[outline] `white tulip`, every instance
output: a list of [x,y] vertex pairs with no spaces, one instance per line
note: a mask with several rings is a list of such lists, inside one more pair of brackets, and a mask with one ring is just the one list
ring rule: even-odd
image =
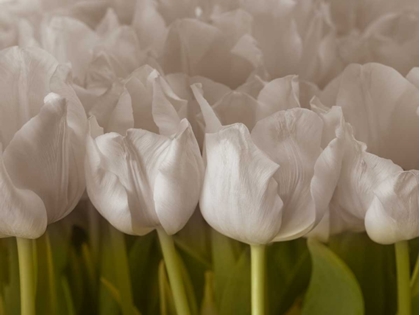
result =
[[[186,223],[191,216],[197,205],[202,184],[203,172],[203,164],[198,145],[189,122],[185,119],[180,119],[172,103],[178,101],[155,70],[146,77],[145,86],[139,80],[142,76],[133,77],[133,86],[142,86],[137,92],[144,96],[149,96],[152,101],[148,103],[144,98],[132,96],[134,117],[134,125],[145,129],[129,128],[124,136],[114,132],[96,136],[102,132],[94,117],[89,118],[91,134],[87,142],[86,174],[88,195],[97,209],[114,227],[127,234],[143,235],[157,228],[163,228],[167,234],[171,235],[179,231]],[[152,121],[147,121],[146,116],[137,116],[136,110],[150,113]],[[152,96],[147,94],[148,85],[153,90]],[[135,104],[137,100],[144,103]]]
[[0,166],[0,183],[2,194],[0,205],[0,234],[4,236],[14,236],[24,238],[36,238],[43,234],[47,225],[64,218],[76,205],[85,189],[83,163],[85,150],[84,146],[86,134],[86,117],[82,107],[70,85],[67,69],[59,66],[56,60],[46,52],[39,49],[22,49],[14,47],[0,52],[0,88],[2,92],[0,98],[0,137],[2,148]]

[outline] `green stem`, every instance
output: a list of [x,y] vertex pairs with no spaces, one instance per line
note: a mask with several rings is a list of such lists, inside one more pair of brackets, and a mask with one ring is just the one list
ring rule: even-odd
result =
[[127,255],[125,242],[124,238],[124,234],[120,232],[110,225],[109,226],[111,243],[114,259],[115,272],[116,274],[117,287],[119,291],[121,299],[121,307],[122,315],[133,315],[133,300],[132,295],[130,278]]
[[411,315],[411,303],[410,280],[410,273],[409,252],[408,241],[402,241],[395,244],[396,263],[397,271],[398,297],[398,315]]
[[265,315],[265,270],[266,266],[265,257],[265,245],[251,245],[251,281],[252,315]]
[[178,315],[190,315],[191,313],[189,307],[187,298],[186,293],[182,279],[179,261],[174,244],[172,237],[167,234],[163,229],[157,229],[157,231],[162,250],[165,263],[168,274],[169,280],[171,286],[175,304],[175,307]]
[[17,243],[19,262],[20,287],[21,297],[21,315],[35,315],[35,277],[33,257],[33,243],[31,239],[17,238]]

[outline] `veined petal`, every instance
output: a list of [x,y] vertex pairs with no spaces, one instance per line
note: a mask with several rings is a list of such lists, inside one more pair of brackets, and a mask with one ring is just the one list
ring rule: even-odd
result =
[[392,244],[400,241],[412,239],[419,236],[419,182],[418,171],[407,171],[394,174],[390,176],[378,185],[374,192],[374,199],[366,214],[365,221],[366,230],[371,239],[378,243],[385,244]]
[[91,115],[95,116],[99,124],[104,128],[105,132],[116,132],[124,136],[127,130],[134,127],[134,121],[131,97],[126,88],[119,83],[114,83],[112,87],[105,93],[99,97],[92,108],[89,112]]
[[47,225],[47,213],[43,202],[37,194],[30,190],[20,188],[14,184],[8,174],[3,161],[0,143],[0,189],[2,196],[0,200],[0,237],[7,236],[11,236],[27,238],[37,238],[45,232]]
[[178,132],[173,136],[164,158],[160,164],[154,186],[154,197],[156,212],[159,218],[160,223],[168,234],[173,234],[181,230],[193,213],[197,206],[199,200],[204,174],[204,167],[203,162],[199,148],[191,127],[187,120],[183,119],[178,128]]
[[13,47],[0,51],[0,58],[0,140],[5,149],[15,133],[31,118],[38,114],[43,104],[43,100],[45,96],[49,91],[49,81],[57,66],[57,61],[49,53],[37,48],[32,48],[22,49],[17,47]]
[[213,109],[207,101],[203,96],[203,92],[201,84],[197,83],[194,84],[190,86],[196,99],[201,109],[202,113],[205,123],[205,128],[206,132],[216,132],[221,129],[222,125],[219,119],[215,113]]
[[82,158],[81,160],[73,145],[83,146],[83,142],[72,144],[71,129],[67,122],[68,106],[66,100],[55,94],[49,94],[46,98],[46,102],[39,114],[26,123],[15,135],[3,155],[5,166],[12,180],[18,187],[32,190],[43,200],[47,212],[48,224],[64,218],[74,208],[84,189],[84,178],[80,179],[80,173],[83,174]]
[[86,25],[78,20],[72,18],[60,16],[55,16],[41,27],[41,39],[43,48],[51,53],[61,63],[71,62],[74,73],[78,80],[83,83],[88,65],[92,58],[92,49],[99,39],[95,32]]
[[[153,227],[147,227],[144,221],[141,226],[135,220],[138,216],[131,212],[129,201],[128,192],[119,179],[122,174],[118,174],[118,166],[124,167],[121,154],[118,147],[114,149],[100,149],[93,135],[99,127],[94,117],[90,118],[90,128],[92,135],[88,136],[87,141],[87,151],[85,165],[87,191],[90,199],[98,211],[116,228],[125,233],[143,235],[153,230]],[[108,162],[107,155],[111,153],[113,158],[120,157],[113,162],[121,163],[114,166]],[[148,209],[138,209],[137,207],[131,211],[145,211]],[[102,142],[108,141],[112,143],[112,139],[105,138]],[[102,147],[106,146],[102,143]]]
[[270,82],[266,84],[260,92],[257,99],[259,103],[258,116],[258,120],[262,119],[278,111],[298,107],[300,107],[299,98],[299,86],[298,77],[295,75],[290,75],[283,78],[274,79]]
[[388,158],[405,169],[418,169],[418,146],[419,140],[418,135],[419,123],[417,113],[419,100],[418,90],[395,70],[389,67],[378,64],[367,64],[363,65],[351,65],[347,67],[341,77],[339,91],[337,97],[337,105],[342,107],[345,119],[353,126],[356,139],[366,143],[368,151],[381,157]]
[[275,239],[276,241],[296,238],[305,234],[311,229],[317,218],[315,204],[312,198],[310,187],[314,171],[314,166],[321,152],[322,120],[314,113],[305,109],[296,108],[285,111],[280,111],[258,122],[252,132],[253,142],[280,166],[274,176],[278,184],[278,193],[284,203],[282,221],[282,227]]
[[338,233],[344,230],[356,231],[360,231],[364,230],[364,218],[374,198],[374,191],[378,185],[391,175],[402,171],[401,167],[395,164],[390,160],[384,159],[366,152],[366,146],[362,143],[355,140],[350,126],[346,125],[344,129],[345,146],[340,177],[333,198],[331,208],[331,233]]
[[155,122],[159,129],[160,134],[168,136],[174,134],[177,130],[180,123],[180,119],[174,105],[179,105],[186,110],[187,102],[178,98],[172,91],[169,86],[166,86],[167,93],[164,93],[165,83],[160,76],[153,80],[153,91],[152,112],[153,118]]
[[241,124],[236,124],[224,127],[215,133],[206,133],[205,146],[207,165],[200,202],[200,208],[205,219],[215,230],[237,240],[251,244],[267,244],[277,235],[282,223],[282,211],[283,203],[277,193],[277,184],[273,177],[279,166],[271,160],[260,150],[254,144],[247,128]]

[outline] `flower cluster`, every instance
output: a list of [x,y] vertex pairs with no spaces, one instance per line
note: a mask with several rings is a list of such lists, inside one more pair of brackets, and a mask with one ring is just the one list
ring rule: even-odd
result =
[[[96,207],[109,222],[125,233],[142,235],[161,225],[170,235],[179,232],[193,212],[200,196],[200,208],[208,223],[223,234],[251,244],[293,239],[305,235],[321,222],[312,234],[323,237],[347,230],[360,231],[365,229],[374,240],[381,243],[390,243],[418,236],[418,37],[413,27],[419,20],[413,12],[415,0],[397,8],[390,4],[383,7],[379,2],[359,3],[308,1],[183,1],[178,4],[162,1],[143,0],[111,3],[88,1],[55,4],[44,1],[30,5],[23,1],[3,4],[6,25],[2,35],[1,75],[2,79],[1,124],[3,201],[1,212],[1,234],[36,238],[43,233],[47,224],[62,218],[74,208],[81,196],[86,178],[88,195]],[[82,169],[86,149],[85,176]],[[357,13],[364,5],[363,16]]]
[[231,238],[254,246],[306,237],[327,241],[332,234],[365,231],[374,242],[392,244],[418,237],[419,147],[418,1],[319,0],[187,0],[33,1],[17,0],[0,3],[0,188],[0,235],[34,239],[41,236],[49,224],[62,219],[76,207],[86,188],[88,199],[109,223],[126,234],[144,235],[156,229],[170,236],[184,228],[198,206],[206,222],[215,230]]

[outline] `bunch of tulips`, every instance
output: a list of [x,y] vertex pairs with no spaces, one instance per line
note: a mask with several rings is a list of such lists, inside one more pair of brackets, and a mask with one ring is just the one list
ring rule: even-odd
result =
[[0,2],[0,266],[0,315],[119,315],[243,315],[288,314],[320,315],[387,314],[409,315],[418,313],[419,157],[419,69],[418,0],[263,0],[73,0],[9,0]]

